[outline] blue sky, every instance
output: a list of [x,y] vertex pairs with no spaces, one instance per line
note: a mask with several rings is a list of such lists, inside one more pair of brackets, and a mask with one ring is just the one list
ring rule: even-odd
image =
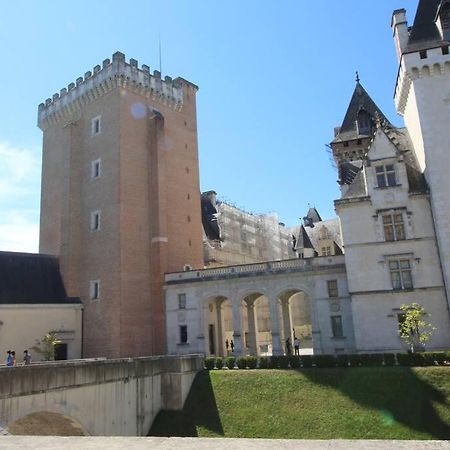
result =
[[409,21],[414,19],[417,0],[386,0],[375,2],[357,0],[329,1],[280,0],[212,1],[186,0],[117,2],[112,0],[84,1],[20,0],[3,4],[0,19],[0,37],[3,61],[0,80],[0,250],[38,251],[38,237],[40,185],[41,131],[36,127],[37,105],[118,50],[154,69],[159,69],[158,42],[161,36],[163,75],[182,76],[201,87],[197,96],[201,190],[217,190],[219,196],[249,211],[258,213],[277,212],[281,221],[294,226],[307,210],[308,204],[315,205],[324,218],[334,216],[333,200],[339,196],[336,173],[331,164],[325,145],[333,139],[333,128],[341,123],[355,85],[355,70],[359,70],[363,86],[393,123],[402,125],[401,118],[396,115],[392,99],[397,67],[390,23],[392,11],[402,7],[407,9]]

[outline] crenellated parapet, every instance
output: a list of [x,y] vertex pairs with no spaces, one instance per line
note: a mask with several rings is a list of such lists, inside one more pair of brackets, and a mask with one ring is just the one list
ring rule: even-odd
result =
[[70,122],[79,116],[83,107],[117,88],[126,89],[165,105],[179,111],[183,108],[183,87],[197,91],[197,86],[179,77],[174,79],[168,76],[162,79],[160,72],[156,70],[151,74],[149,66],[143,65],[139,69],[137,60],[131,59],[126,62],[124,53],[116,52],[111,59],[105,59],[101,65],[96,65],[93,70],[85,73],[84,77],[80,77],[47,100],[38,106],[38,125],[43,131],[51,125],[60,122]]
[[432,49],[429,49],[426,54],[426,58],[420,58],[419,52],[404,54],[399,68],[394,97],[397,110],[403,116],[409,98],[411,86],[415,80],[441,76],[450,77],[450,58],[448,54],[443,54],[442,49],[440,47]]

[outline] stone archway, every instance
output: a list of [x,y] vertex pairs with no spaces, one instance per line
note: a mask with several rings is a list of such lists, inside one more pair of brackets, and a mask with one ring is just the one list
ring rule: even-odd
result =
[[32,435],[41,436],[45,435],[58,436],[88,436],[89,434],[78,421],[71,417],[59,413],[47,411],[39,411],[27,415],[18,419],[13,422],[8,424],[7,430],[13,435]]
[[205,354],[213,356],[227,356],[231,351],[230,345],[233,338],[233,318],[231,301],[228,297],[221,295],[209,297],[206,301],[205,316],[204,327],[205,325],[204,335],[207,339],[206,343]]
[[[294,353],[294,340],[296,336],[299,340],[300,354],[313,354],[313,332],[312,334],[313,321],[311,305],[311,301],[306,292],[301,289],[294,288],[285,290],[277,296],[277,300],[280,316],[280,324],[281,338],[283,346],[283,353]],[[289,339],[289,347],[286,341]]]
[[253,356],[266,355],[272,354],[272,334],[270,301],[262,292],[254,292],[244,296],[242,301],[243,305],[243,309],[242,313],[243,319],[243,330],[244,334],[243,345],[243,352]]

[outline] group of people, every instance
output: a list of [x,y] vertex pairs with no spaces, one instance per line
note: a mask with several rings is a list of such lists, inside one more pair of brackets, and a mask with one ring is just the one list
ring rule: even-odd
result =
[[226,339],[225,344],[227,352],[227,354],[228,354],[230,347],[231,349],[232,354],[234,351],[234,343],[232,339],[230,340],[232,341],[228,341],[228,339]]
[[[8,350],[7,353],[6,362],[6,366],[9,367],[13,367],[17,366],[16,352],[12,350]],[[31,364],[31,355],[27,349],[22,353],[24,354],[23,359],[23,365],[27,365]]]
[[[293,340],[294,350],[294,354],[297,356],[301,353],[299,352],[300,342],[298,338],[299,337],[294,336],[294,342]],[[286,350],[286,355],[291,355],[292,353],[291,342],[290,337],[288,337],[285,342]]]

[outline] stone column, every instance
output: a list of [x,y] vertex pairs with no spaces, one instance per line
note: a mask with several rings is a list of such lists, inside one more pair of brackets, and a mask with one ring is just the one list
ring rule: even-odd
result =
[[281,343],[279,326],[278,307],[278,299],[269,299],[270,309],[270,317],[272,336],[272,354],[276,356],[282,354],[282,348]]
[[249,351],[252,356],[258,356],[258,350],[257,327],[257,323],[255,306],[255,302],[248,302],[246,303],[248,319],[249,333]]
[[226,356],[224,347],[225,345],[224,341],[225,341],[223,330],[224,330],[224,324],[222,306],[222,302],[217,302],[216,306],[217,322],[217,352],[218,356]]
[[241,300],[232,300],[233,327],[233,337],[234,349],[233,356],[238,356],[242,354],[242,349],[243,345],[242,338],[242,333],[241,304]]
[[[291,348],[292,351],[293,338],[292,340],[292,323],[290,307],[288,298],[287,300],[282,301],[281,306],[282,304],[282,313],[284,332],[284,339],[290,338]],[[285,344],[284,346],[284,351],[286,351]]]

